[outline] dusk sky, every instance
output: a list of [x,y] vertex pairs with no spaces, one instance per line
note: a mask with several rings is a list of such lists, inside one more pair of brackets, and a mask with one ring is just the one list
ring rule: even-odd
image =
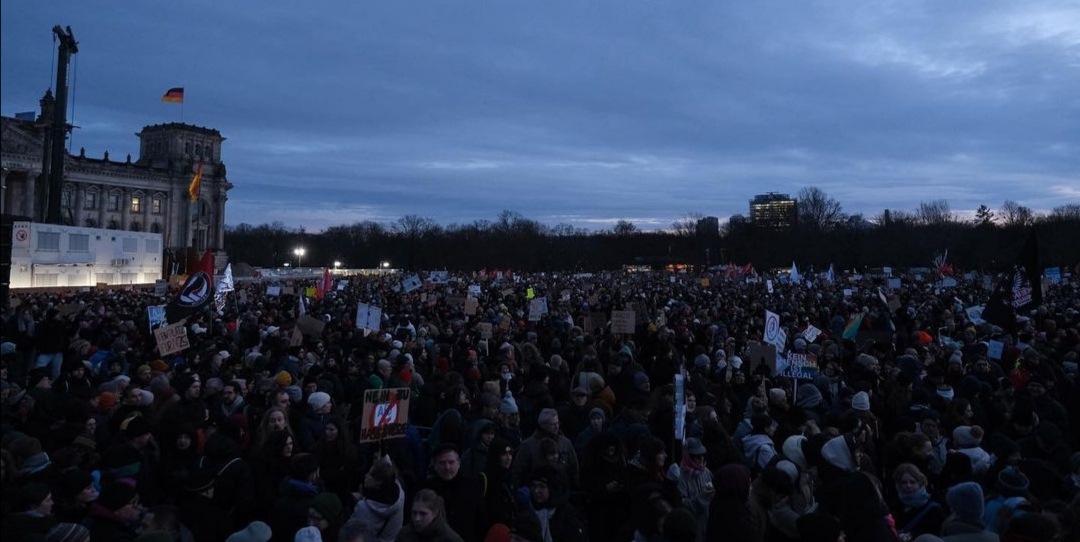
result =
[[753,194],[818,186],[843,203],[845,211],[876,215],[884,208],[912,210],[921,202],[944,197],[958,213],[969,214],[982,203],[997,210],[1007,198],[1041,211],[1080,200],[1080,1],[750,1],[746,2],[526,1],[122,2],[2,0],[0,108],[5,116],[33,109],[53,78],[53,24],[70,25],[76,37],[74,147],[98,158],[108,149],[113,159],[139,153],[136,133],[145,125],[180,120],[181,106],[159,101],[169,87],[186,87],[183,121],[218,129],[227,138],[222,151],[231,183],[227,224],[280,222],[312,231],[367,219],[388,223],[407,213],[430,217],[443,224],[490,220],[505,208],[543,222],[600,230],[624,218],[644,229],[666,228],[688,211],[723,217],[745,213]]

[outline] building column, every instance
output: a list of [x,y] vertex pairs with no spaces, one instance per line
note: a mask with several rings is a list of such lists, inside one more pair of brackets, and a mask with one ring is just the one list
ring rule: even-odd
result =
[[34,219],[35,215],[36,180],[40,173],[32,170],[27,172],[25,180],[25,189],[23,205],[23,215]]
[[173,224],[173,201],[174,199],[170,193],[166,193],[163,197],[163,217],[162,222],[163,248],[170,248],[174,241],[175,234]]
[[84,227],[84,216],[85,194],[86,188],[83,183],[74,183],[75,187],[75,193],[73,213],[73,226],[80,227]]
[[127,231],[129,229],[131,210],[131,200],[132,194],[130,190],[124,189],[121,194],[120,203],[121,201],[121,230]]
[[108,202],[109,194],[107,187],[101,185],[97,185],[98,189],[97,222],[97,228],[104,228],[108,225],[105,222],[105,210]]
[[10,172],[7,168],[3,168],[0,172],[0,214],[8,214],[6,205],[8,200],[7,195],[7,180]]

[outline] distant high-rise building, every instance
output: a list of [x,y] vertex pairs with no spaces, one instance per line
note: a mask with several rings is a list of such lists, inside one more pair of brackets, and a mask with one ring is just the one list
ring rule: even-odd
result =
[[797,208],[796,201],[787,194],[773,193],[768,193],[755,196],[750,202],[749,209],[750,220],[755,227],[759,227],[779,229],[788,228],[794,225],[797,219]]
[[698,220],[695,227],[696,233],[699,237],[719,237],[719,218],[714,216],[707,216]]

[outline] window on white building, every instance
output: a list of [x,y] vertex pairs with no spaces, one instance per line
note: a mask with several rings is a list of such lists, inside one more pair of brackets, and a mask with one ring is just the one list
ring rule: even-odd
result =
[[98,203],[98,192],[86,192],[84,199],[84,208],[90,210],[97,209]]
[[151,209],[153,214],[161,214],[163,207],[163,200],[160,198],[152,198],[152,207]]
[[69,234],[69,250],[73,252],[89,252],[89,234],[73,234]]
[[123,238],[123,252],[128,253],[133,253],[138,251],[138,238]]
[[145,253],[159,253],[161,249],[160,245],[160,241],[157,239],[147,239],[145,246]]
[[131,199],[131,213],[139,213],[142,211],[141,202],[141,196],[133,196]]
[[37,250],[44,251],[59,251],[60,247],[60,232],[37,232]]

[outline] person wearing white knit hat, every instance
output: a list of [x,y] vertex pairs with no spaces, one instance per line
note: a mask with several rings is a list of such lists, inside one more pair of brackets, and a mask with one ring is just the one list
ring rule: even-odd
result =
[[853,396],[852,401],[852,410],[863,412],[868,412],[871,407],[869,394],[864,391],[860,391]]

